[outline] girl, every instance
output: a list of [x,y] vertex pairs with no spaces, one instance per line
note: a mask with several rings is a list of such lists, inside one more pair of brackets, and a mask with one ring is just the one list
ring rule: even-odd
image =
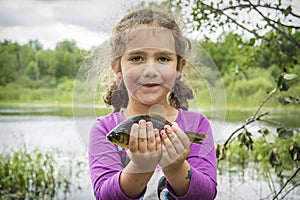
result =
[[[111,67],[117,77],[104,96],[105,103],[112,106],[115,111],[111,114],[98,118],[91,131],[89,149],[89,162],[92,182],[96,199],[106,200],[127,199],[214,199],[216,195],[216,159],[211,128],[207,118],[200,114],[188,111],[188,99],[194,98],[192,91],[182,79],[181,74],[187,62],[186,58],[191,48],[189,41],[182,34],[174,19],[164,12],[147,9],[140,9],[130,13],[121,20],[114,29],[110,44],[111,48]],[[124,149],[109,142],[106,138],[107,133],[127,118],[148,113],[163,115],[167,120],[172,122],[173,126],[167,125],[160,131],[156,129],[150,121],[140,120],[137,124],[133,124],[130,131],[129,145],[128,149]],[[202,144],[192,144],[184,131],[199,132],[207,135]]]

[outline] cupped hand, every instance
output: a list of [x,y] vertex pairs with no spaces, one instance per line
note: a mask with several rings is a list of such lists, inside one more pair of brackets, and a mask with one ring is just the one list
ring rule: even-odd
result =
[[187,135],[180,129],[176,123],[173,123],[172,127],[168,125],[167,124],[164,128],[160,133],[162,142],[162,156],[160,161],[159,164],[164,170],[175,170],[181,166],[182,166],[184,162],[189,154],[190,150],[190,141]]
[[127,151],[128,155],[131,160],[131,164],[127,165],[129,166],[124,169],[128,171],[140,173],[145,172],[154,171],[156,166],[161,158],[161,139],[158,130],[153,128],[152,122],[147,122],[144,120],[140,120],[138,124],[136,123],[132,125],[130,134],[129,143],[129,148]]

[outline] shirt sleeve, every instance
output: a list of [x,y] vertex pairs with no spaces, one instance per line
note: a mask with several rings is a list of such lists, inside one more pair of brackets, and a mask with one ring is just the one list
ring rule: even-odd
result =
[[201,118],[198,129],[198,132],[207,134],[207,138],[203,140],[203,144],[200,145],[196,144],[191,144],[191,150],[190,154],[187,159],[187,160],[191,167],[192,173],[190,184],[188,191],[184,196],[176,196],[176,195],[171,187],[167,181],[167,187],[169,191],[176,199],[181,200],[196,200],[201,199],[206,200],[210,200],[215,198],[217,192],[216,171],[216,154],[215,150],[213,137],[210,125],[208,119],[201,115]]
[[91,130],[90,136],[89,147],[89,164],[94,194],[97,200],[111,200],[120,199],[125,200],[130,199],[123,192],[120,187],[119,180],[120,175],[123,168],[120,156],[118,151],[115,145],[106,140],[106,135],[108,131],[103,125],[100,120],[97,120]]

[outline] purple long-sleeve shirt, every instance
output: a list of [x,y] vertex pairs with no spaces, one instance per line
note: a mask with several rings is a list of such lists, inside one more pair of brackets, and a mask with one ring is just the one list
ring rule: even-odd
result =
[[[121,112],[117,112],[98,118],[91,131],[89,149],[89,163],[92,182],[96,199],[103,200],[130,199],[122,191],[119,182],[120,173],[123,171],[122,158],[128,158],[125,150],[117,147],[106,139],[106,134],[125,119]],[[216,157],[211,129],[209,122],[206,117],[200,114],[179,109],[179,113],[175,122],[177,122],[180,128],[184,131],[198,132],[206,134],[208,135],[201,145],[195,144],[191,144],[190,153],[187,160],[191,167],[192,175],[188,192],[183,196],[176,196],[171,187],[166,180],[165,184],[167,193],[175,198],[179,200],[208,199],[214,199],[216,195]],[[158,181],[152,182],[137,199],[142,199],[149,187],[157,187]],[[159,173],[154,173],[154,176],[158,176]],[[154,179],[159,181],[159,178]]]

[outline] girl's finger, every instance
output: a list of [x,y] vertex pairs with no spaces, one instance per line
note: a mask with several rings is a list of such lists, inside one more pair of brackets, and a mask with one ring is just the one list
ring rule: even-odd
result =
[[140,120],[139,123],[138,140],[138,148],[139,152],[143,153],[147,151],[147,138],[146,121],[144,120]]
[[159,130],[158,129],[154,129],[155,136],[156,146],[155,144],[156,150],[157,151],[161,151],[162,145],[161,136],[160,138]]
[[151,152],[156,150],[156,141],[154,133],[153,126],[152,122],[146,122],[146,127],[147,133],[148,139],[147,137],[148,141],[147,142],[148,150]]
[[169,125],[165,126],[165,130],[167,134],[168,135],[170,140],[173,144],[173,145],[176,150],[177,154],[180,155],[183,151],[184,153],[185,148],[178,136],[176,132],[173,131],[173,127],[172,129]]
[[135,152],[139,151],[138,150],[138,137],[139,125],[135,123],[134,123],[131,128],[129,140],[129,150],[134,153]]
[[177,135],[178,139],[180,140],[182,144],[185,149],[189,148],[191,143],[187,135],[178,127],[177,123],[174,122],[171,128],[173,132]]
[[160,161],[160,163],[159,163],[162,168],[170,164],[171,162],[172,164],[172,160],[165,145],[163,143],[161,146],[162,157]]
[[163,144],[165,146],[170,158],[176,157],[176,150],[173,144],[170,140],[165,130],[163,130],[160,132]]

